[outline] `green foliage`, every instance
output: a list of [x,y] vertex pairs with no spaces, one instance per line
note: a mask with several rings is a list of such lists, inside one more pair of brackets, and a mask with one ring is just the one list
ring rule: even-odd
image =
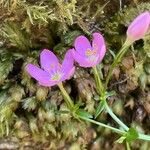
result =
[[[20,0],[0,0],[0,6],[1,10],[0,19],[0,87],[0,137],[11,135],[17,136],[20,140],[31,137],[36,141],[51,143],[48,149],[58,149],[57,145],[61,144],[60,149],[65,148],[61,145],[72,145],[76,148],[76,144],[81,145],[91,144],[100,135],[94,135],[89,142],[87,139],[92,136],[89,131],[87,137],[82,137],[86,128],[88,128],[87,124],[83,123],[78,120],[74,120],[65,105],[62,96],[57,88],[44,88],[38,85],[26,72],[25,67],[28,63],[32,63],[38,65],[38,60],[41,49],[46,48],[52,49],[62,58],[67,49],[72,46],[75,38],[83,33],[88,34],[95,31],[100,31],[105,34],[107,41],[108,41],[107,46],[111,54],[107,53],[108,59],[106,61],[110,63],[113,54],[115,57],[115,49],[119,48],[122,43],[125,34],[122,30],[122,27],[126,27],[135,16],[140,12],[146,10],[150,10],[150,3],[142,3],[137,6],[137,8],[131,6],[126,8],[121,12],[117,13],[110,19],[106,19],[107,17],[105,9],[107,5],[100,1],[94,0],[85,0],[81,1],[77,0],[41,0],[37,1],[29,0],[24,1]],[[93,85],[93,91],[88,90],[89,82],[93,84],[92,78],[87,71],[76,73],[76,77],[78,83],[73,80],[69,87],[74,92],[78,95],[74,97],[76,103],[83,99],[89,99],[84,104],[84,110],[78,110],[77,114],[82,117],[91,118],[93,117],[88,112],[93,113],[96,102],[92,99],[94,96],[93,92],[95,87]],[[149,48],[150,38],[148,34],[144,39],[144,50],[140,50],[140,46],[135,48],[137,60],[136,67],[131,71],[136,77],[135,81],[138,82],[139,77],[143,84],[143,90],[147,86],[149,71]],[[137,136],[133,130],[125,138],[131,140]],[[102,104],[97,111],[98,115],[102,110]],[[114,96],[111,92],[107,96]],[[87,80],[82,79],[88,76]],[[106,115],[102,115],[105,119]],[[143,60],[143,55],[146,58]],[[138,51],[144,51],[142,53]],[[73,88],[75,82],[75,88]]]
[[0,93],[0,125],[1,123],[0,130],[0,136],[8,135],[10,133],[11,129],[10,128],[10,124],[11,126],[15,118],[15,116],[14,112],[18,106],[18,102],[15,101],[11,95],[9,95],[8,90],[8,89],[6,90],[2,90]]
[[57,133],[54,125],[49,123],[45,123],[43,127],[42,126],[43,130],[44,134],[45,132],[45,136],[49,136],[51,132],[52,134],[52,135],[56,136]]
[[12,71],[13,67],[13,63],[12,56],[6,55],[8,56],[4,55],[0,57],[0,78],[1,76],[0,81],[0,85],[3,84],[3,83],[7,77],[10,71]]
[[125,136],[126,136],[126,141],[129,142],[130,142],[137,139],[138,137],[138,133],[135,128],[130,128],[128,132],[127,132]]
[[95,118],[96,118],[100,115],[98,114],[102,114],[100,113],[104,110],[105,106],[105,101],[103,100],[101,100],[100,103],[99,103],[95,113]]
[[23,104],[23,108],[29,111],[35,110],[35,109],[37,106],[38,101],[37,101],[35,97],[33,96],[34,97],[29,97],[25,99],[22,100]]
[[46,11],[50,8],[49,7],[48,5],[41,6],[43,5],[36,6],[36,5],[29,6],[31,5],[26,5],[28,6],[25,6],[26,11],[28,16],[31,23],[32,24],[34,25],[36,21],[37,22],[39,26],[44,25],[48,23],[48,19],[55,20],[56,18],[54,15],[52,10],[51,9],[48,11]]
[[20,0],[0,0],[0,5],[3,7],[8,9],[9,10],[13,7],[15,7],[15,4],[16,6],[19,1]]
[[21,31],[21,26],[18,24],[12,23],[14,22],[8,22],[10,23],[5,23],[3,29],[3,37],[7,38],[11,44],[11,46],[13,46],[17,47],[21,50],[25,50],[25,51],[29,50],[29,46],[31,46],[31,43],[29,38],[27,34],[22,30]]
[[63,124],[61,130],[64,136],[64,138],[76,138],[80,130],[81,133],[84,133],[85,128],[85,124],[80,122],[80,126],[79,127],[79,123],[75,121],[71,120],[73,121],[66,123],[68,124]]
[[87,112],[81,109],[78,109],[76,112],[77,117],[78,117],[81,118],[79,117],[84,118],[93,118],[93,116]]
[[127,132],[126,134],[119,138],[116,142],[119,143],[123,143],[125,139],[126,141],[127,142],[131,142],[137,139],[138,137],[138,133],[135,128],[133,128],[131,127]]

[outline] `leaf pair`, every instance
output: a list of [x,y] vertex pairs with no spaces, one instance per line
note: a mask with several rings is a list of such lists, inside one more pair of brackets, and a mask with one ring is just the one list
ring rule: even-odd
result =
[[127,132],[116,141],[118,143],[123,143],[124,141],[125,139],[126,141],[127,142],[131,142],[135,140],[139,137],[137,130],[135,128],[131,127]]
[[104,97],[100,97],[100,102],[97,108],[96,107],[95,119],[98,117],[105,108],[106,100],[107,98],[116,94],[115,91],[109,91],[111,92],[106,92]]

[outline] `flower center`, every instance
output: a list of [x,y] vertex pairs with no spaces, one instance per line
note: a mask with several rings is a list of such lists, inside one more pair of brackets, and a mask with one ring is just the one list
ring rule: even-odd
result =
[[61,78],[61,74],[58,72],[54,74],[51,79],[55,81],[59,80]]
[[85,53],[86,57],[87,55],[88,57],[96,54],[96,50],[87,49]]

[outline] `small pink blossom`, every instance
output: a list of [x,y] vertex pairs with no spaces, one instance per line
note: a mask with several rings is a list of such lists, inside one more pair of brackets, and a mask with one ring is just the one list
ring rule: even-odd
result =
[[106,48],[105,43],[103,36],[99,33],[94,33],[93,36],[93,40],[91,45],[90,41],[84,36],[80,36],[75,39],[75,41],[74,45],[75,49],[72,49],[73,56],[76,61],[78,62],[81,67],[93,67],[97,65],[97,64],[101,62],[106,52]]
[[133,42],[140,39],[144,37],[144,36],[147,32],[149,28],[150,24],[150,13],[147,11],[143,13],[136,17],[133,21],[129,26],[127,32],[127,39],[131,42]]
[[73,59],[72,55],[71,50],[68,50],[63,61],[62,66],[59,62],[57,58],[54,54],[54,53],[46,49],[45,49],[41,52],[40,56],[40,60],[41,68],[38,67],[32,64],[28,64],[26,67],[27,72],[35,79],[39,82],[40,85],[47,86],[53,86],[60,83],[61,82],[67,79],[68,79],[74,74],[75,68],[73,64]]

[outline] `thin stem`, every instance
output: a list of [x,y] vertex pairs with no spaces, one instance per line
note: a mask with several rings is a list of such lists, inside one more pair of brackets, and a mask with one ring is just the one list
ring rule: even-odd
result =
[[[109,107],[106,101],[105,106],[105,107],[110,116],[121,126],[124,130],[128,131],[130,129],[117,117]],[[147,135],[139,133],[139,135],[138,139],[148,141],[150,141],[150,135]]]
[[96,83],[97,89],[99,92],[99,94],[104,94],[104,88],[101,80],[98,73],[96,66],[94,68],[93,66],[94,76]]
[[139,132],[139,136],[138,139],[145,140],[146,141],[150,141],[150,136],[149,135],[141,134]]
[[108,73],[108,75],[106,79],[105,88],[106,90],[108,85],[108,84],[111,77],[112,77],[112,73],[117,64],[119,63],[124,55],[127,51],[129,47],[131,44],[130,42],[126,41],[119,52],[118,53],[115,58],[113,63],[112,64]]
[[[117,117],[109,107],[105,99],[105,107],[110,116],[125,130],[127,131],[130,129]],[[97,84],[97,87],[101,95],[104,95],[105,94],[105,90],[104,89],[101,81],[96,67],[93,67],[95,79]]]
[[79,115],[80,118],[87,121],[95,124],[100,126],[105,127],[112,130],[113,131],[122,135],[126,133],[126,132],[116,128],[110,126],[96,121],[91,119],[80,116]]
[[[105,107],[110,116],[124,129],[127,130],[125,131],[123,131],[121,130],[110,126],[96,121],[91,119],[80,116],[79,117],[84,120],[88,121],[97,125],[108,128],[117,133],[122,134],[122,135],[126,133],[126,131],[130,130],[129,129],[119,118],[115,115],[109,107],[106,101],[105,106]],[[67,105],[70,110],[73,110],[74,106],[74,104],[70,97],[64,88],[62,83],[61,83],[58,85],[64,97],[64,99]],[[139,136],[138,139],[149,141],[150,141],[150,137],[149,135],[141,134],[139,132]]]
[[131,150],[129,143],[129,142],[126,141],[126,148],[127,150]]
[[74,108],[74,104],[70,97],[64,88],[62,83],[59,83],[58,86],[60,88],[61,92],[64,97],[64,99],[69,109],[72,110]]
[[109,107],[106,101],[105,106],[105,107],[110,116],[117,122],[120,126],[121,127],[125,130],[128,131],[130,129],[117,117]]

